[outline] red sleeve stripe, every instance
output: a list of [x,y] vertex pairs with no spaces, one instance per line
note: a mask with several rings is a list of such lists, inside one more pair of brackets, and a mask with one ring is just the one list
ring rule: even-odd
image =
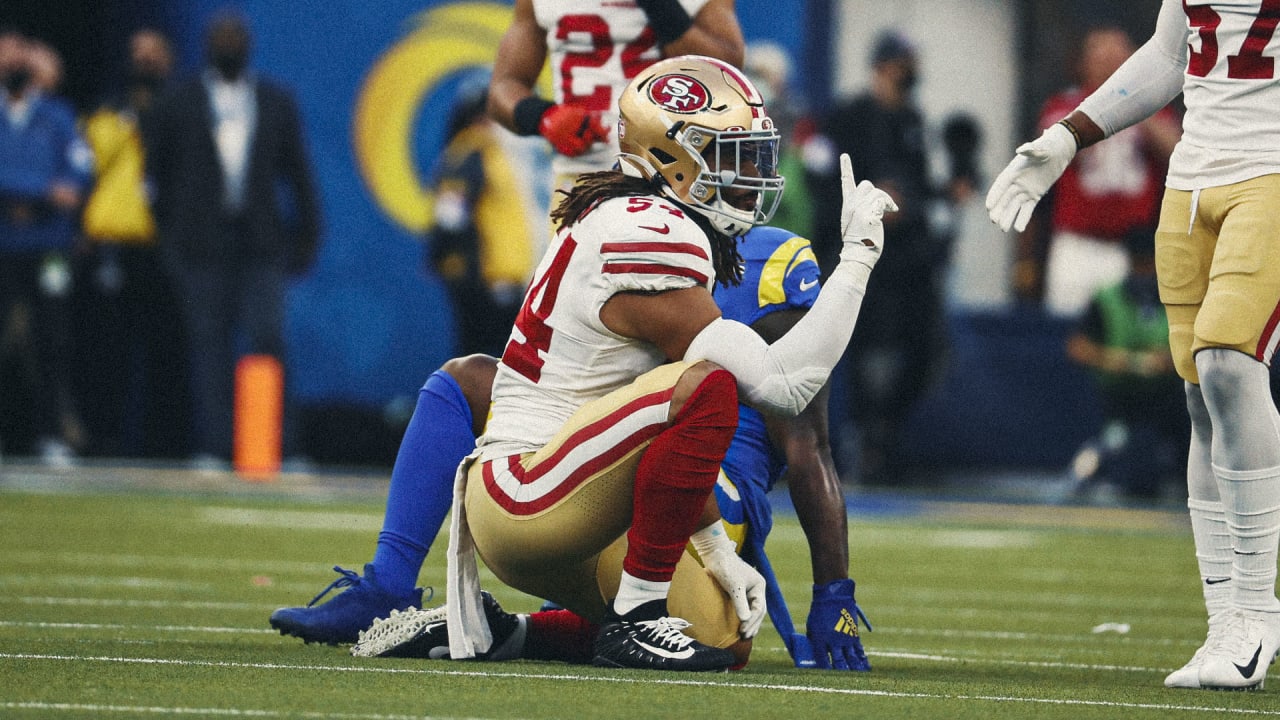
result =
[[622,242],[618,243],[605,243],[601,245],[601,252],[606,254],[611,253],[672,253],[689,254],[704,260],[710,259],[707,253],[701,246],[691,243],[653,242]]
[[705,285],[709,279],[708,275],[689,268],[684,268],[666,265],[646,263],[636,263],[606,262],[602,268],[602,273],[611,274],[669,275],[694,279],[700,285]]

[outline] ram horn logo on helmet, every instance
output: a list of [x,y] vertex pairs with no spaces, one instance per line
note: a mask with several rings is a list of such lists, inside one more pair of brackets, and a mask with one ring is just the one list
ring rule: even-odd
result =
[[696,113],[707,107],[711,101],[710,90],[700,81],[687,75],[679,74],[667,74],[653,80],[649,88],[649,97],[653,102],[669,112],[684,114]]

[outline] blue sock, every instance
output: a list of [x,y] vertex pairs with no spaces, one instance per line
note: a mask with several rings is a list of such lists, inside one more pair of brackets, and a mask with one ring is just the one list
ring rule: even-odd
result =
[[379,585],[389,592],[403,596],[410,594],[415,587],[422,564],[451,506],[453,482],[458,464],[475,446],[470,408],[458,384],[449,374],[441,370],[430,376],[420,391],[417,404],[400,446],[391,477],[383,527],[379,535],[372,565]]

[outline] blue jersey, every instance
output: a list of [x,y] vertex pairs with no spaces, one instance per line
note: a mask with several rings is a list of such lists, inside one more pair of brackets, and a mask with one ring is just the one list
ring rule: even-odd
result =
[[[737,287],[716,286],[714,296],[724,318],[750,325],[769,314],[781,310],[808,309],[818,296],[820,269],[809,241],[779,228],[762,226],[753,229],[743,237],[740,248],[745,264],[743,280]],[[785,470],[785,458],[769,441],[763,416],[755,409],[740,404],[738,428],[722,465],[722,472],[715,489],[722,516],[739,546],[762,546],[771,525],[771,516],[765,496]],[[746,534],[753,541],[743,544]]]

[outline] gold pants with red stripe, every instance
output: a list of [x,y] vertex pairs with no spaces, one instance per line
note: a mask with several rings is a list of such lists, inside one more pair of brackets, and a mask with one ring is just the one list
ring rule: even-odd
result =
[[[476,462],[469,470],[465,499],[466,515],[478,552],[488,568],[505,583],[526,593],[553,601],[596,622],[602,619],[608,602],[617,594],[626,547],[625,535],[631,522],[635,472],[641,456],[654,437],[668,426],[670,401],[675,385],[689,364],[675,363],[658,367],[627,386],[581,407],[547,445],[537,452]],[[739,621],[725,592],[686,550],[675,571],[668,600],[669,613],[693,623],[687,634],[706,644],[725,648],[738,640]]]
[[1206,347],[1233,348],[1269,365],[1280,337],[1280,175],[1272,174],[1229,185],[1205,189],[1196,193],[1166,189],[1156,239],[1156,258],[1161,300],[1166,307],[1173,358],[1180,376],[1193,383],[1199,383],[1193,354]]

